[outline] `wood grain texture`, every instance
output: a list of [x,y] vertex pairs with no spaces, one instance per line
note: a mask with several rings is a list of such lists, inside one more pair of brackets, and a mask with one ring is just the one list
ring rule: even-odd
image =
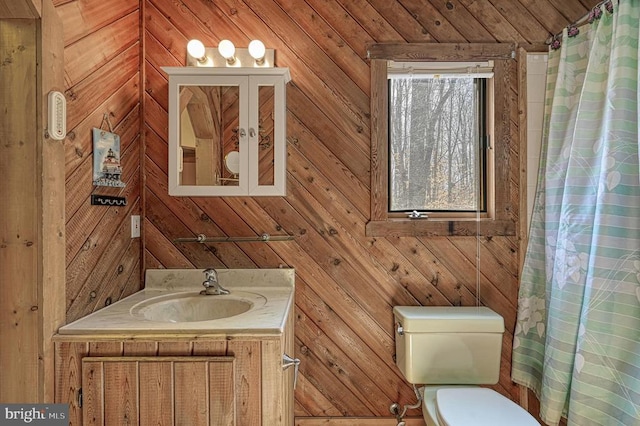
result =
[[174,408],[172,400],[173,386],[174,387],[172,366],[170,362],[151,362],[147,363],[142,363],[139,368],[140,382],[140,394],[149,396],[150,397],[140,399],[140,417],[146,423],[156,425],[167,425],[172,423],[174,418]]
[[48,127],[48,95],[51,90],[64,92],[64,48],[62,40],[62,23],[52,3],[48,0],[40,2],[40,24],[38,48],[41,56],[38,61],[41,72],[41,81],[39,85],[41,105],[38,131],[44,139],[39,146],[39,157],[47,160],[40,162],[41,166],[40,192],[41,196],[40,207],[42,249],[40,253],[42,265],[42,279],[39,288],[39,300],[42,329],[42,343],[39,349],[43,367],[42,378],[37,379],[43,386],[43,401],[53,401],[55,389],[54,374],[54,352],[51,338],[65,321],[65,263],[63,259],[66,241],[65,224],[65,202],[63,194],[65,178],[64,165],[64,141],[55,141],[48,136],[44,129]]
[[208,378],[205,364],[201,363],[197,363],[188,362],[179,362],[174,365],[175,381],[175,402],[176,417],[175,425],[180,426],[205,425],[209,422],[208,409],[209,404],[208,397],[208,380],[202,380]]
[[[209,381],[211,390],[209,392],[209,424],[220,425],[222,426],[227,425],[231,426],[236,424],[235,415],[236,411],[235,394],[235,361],[228,362],[211,362],[208,364],[209,372]],[[277,418],[275,415],[271,419]]]
[[[140,3],[135,0],[117,0],[110,2],[91,0],[53,1],[57,13],[62,22],[65,60],[63,89],[67,102],[67,123],[68,135],[64,142],[66,189],[66,300],[67,322],[78,318],[130,294],[140,289],[142,240],[130,238],[130,215],[141,213],[141,155],[142,151],[141,89],[140,56],[141,48]],[[91,128],[108,126],[101,121],[106,113],[115,131],[121,138],[121,160],[126,188],[93,187],[93,161]],[[122,196],[127,198],[127,207],[114,208],[90,205],[91,194]]]
[[[231,340],[228,351],[221,349],[226,347],[226,339],[205,338],[180,340],[143,338],[133,341],[119,342],[117,336],[98,337],[84,336],[58,336],[55,343],[56,357],[56,402],[70,404],[70,424],[105,424],[124,425],[128,424],[203,425],[274,425],[293,426],[293,394],[286,391],[285,386],[292,388],[293,376],[282,370],[282,354],[285,347],[292,351],[293,329],[286,328],[282,336],[260,339],[256,337],[236,338]],[[160,352],[161,347],[171,348],[172,355],[165,355]],[[81,388],[83,405],[80,411],[78,403]],[[288,328],[294,325],[290,315],[286,322]],[[198,348],[198,354],[192,354],[192,348]],[[291,407],[291,411],[285,411],[285,406]]]
[[[295,355],[303,360],[296,395],[295,409],[299,424],[340,424],[374,424],[372,416],[389,425],[388,407],[392,402],[411,403],[414,394],[395,366],[391,308],[397,304],[475,304],[477,299],[501,313],[512,331],[515,321],[519,244],[517,235],[477,239],[473,237],[370,237],[365,234],[371,203],[370,138],[381,125],[371,121],[369,46],[375,43],[441,43],[462,46],[469,42],[538,43],[565,26],[597,1],[461,0],[446,2],[415,0],[311,0],[301,3],[290,0],[174,0],[114,1],[110,11],[99,0],[55,1],[65,27],[66,86],[73,126],[65,144],[67,188],[67,303],[71,318],[92,312],[109,296],[114,301],[140,288],[135,272],[150,267],[269,267],[288,266],[296,268],[298,285]],[[186,41],[197,37],[212,47],[225,37],[242,47],[255,37],[276,49],[276,65],[289,67],[293,78],[287,89],[288,193],[285,198],[183,198],[167,196],[167,78],[159,67],[184,64]],[[131,145],[124,154],[143,157],[137,166],[131,165],[127,191],[130,209],[116,213],[86,205],[90,192],[90,128],[98,125],[104,112],[109,112]],[[517,65],[510,67],[504,95],[511,97],[511,111],[506,112],[509,142],[510,222],[519,219],[520,157]],[[208,247],[172,243],[173,238],[202,233],[213,235],[294,234],[291,242],[217,244]],[[129,259],[139,247],[125,242],[128,215],[140,212],[145,203],[141,264]],[[510,353],[504,354],[499,391],[516,400],[520,397],[508,378]],[[481,251],[480,295],[476,292],[475,256],[478,245]],[[246,407],[237,407],[239,425],[256,421]],[[251,378],[235,378],[243,392],[260,392],[250,386]],[[157,350],[167,354],[184,348],[164,347]],[[194,353],[209,350],[194,344],[188,349]],[[105,291],[92,287],[91,281],[98,278]],[[504,352],[511,351],[505,336]],[[138,131],[124,125],[127,119]],[[360,400],[366,388],[366,405]]]
[[[109,356],[91,356],[82,358],[83,424],[137,425],[141,424],[194,425],[235,425],[235,401],[234,382],[236,373],[234,367],[235,361],[234,357],[144,356],[129,357]],[[65,359],[72,343],[62,342],[58,344],[61,359]],[[59,372],[60,377],[68,377],[72,370],[61,364]],[[258,399],[245,403],[252,406],[260,403]],[[159,342],[139,342],[156,346]],[[274,423],[269,419],[268,424]]]
[[[41,243],[38,232],[40,225],[38,207],[34,200],[38,199],[39,185],[37,160],[38,156],[38,143],[37,126],[27,124],[37,120],[38,100],[36,81],[37,43],[37,29],[35,20],[25,19],[0,19],[0,58],[4,58],[0,80],[0,108],[3,112],[0,124],[0,177],[2,184],[0,195],[5,200],[0,206],[0,215],[3,219],[0,228],[0,280],[2,287],[2,296],[0,300],[0,337],[4,342],[13,342],[0,351],[0,361],[4,367],[0,388],[0,401],[17,402],[37,399],[39,337],[38,314],[38,272],[40,265],[38,255]],[[19,369],[21,364],[29,365],[24,370]],[[16,91],[14,87],[21,87],[22,91]],[[5,202],[15,198],[13,203]],[[19,371],[23,374],[10,374]]]
[[0,4],[0,106],[2,112],[0,120],[0,178],[3,183],[0,189],[2,223],[0,227],[0,279],[2,290],[0,301],[0,339],[5,343],[0,355],[0,362],[5,368],[0,379],[0,400],[10,402],[31,401],[35,402],[52,401],[54,397],[54,360],[51,337],[64,322],[64,251],[65,243],[64,220],[64,159],[62,142],[51,139],[47,129],[47,96],[51,90],[63,91],[63,53],[61,25],[51,2],[14,1]]
[[0,0],[0,17],[8,19],[25,19],[30,20],[39,18],[41,15],[41,5],[38,4],[39,2],[32,0]]
[[83,375],[82,358],[89,352],[89,344],[82,342],[78,343],[66,342],[54,346],[55,371],[56,371],[55,380],[54,403],[69,403],[69,422],[70,426],[78,426],[82,424],[82,409],[79,402],[79,393],[82,386]]
[[[371,150],[369,135],[383,134],[382,124],[371,120],[373,109],[382,110],[385,106],[369,105],[369,90],[387,90],[372,87],[366,72],[383,53],[370,49],[375,43],[440,42],[418,52],[407,49],[399,59],[429,59],[429,51],[455,59],[461,54],[487,57],[487,51],[499,58],[511,60],[517,43],[540,43],[549,33],[550,21],[559,29],[568,23],[567,11],[578,13],[582,6],[563,6],[545,2],[538,12],[528,0],[477,2],[463,0],[447,2],[403,0],[393,1],[308,1],[303,4],[289,0],[214,2],[184,1],[181,8],[167,0],[147,0],[145,39],[150,49],[144,59],[148,70],[147,101],[154,113],[145,119],[149,210],[147,219],[155,237],[146,244],[153,260],[168,268],[182,264],[263,267],[283,264],[297,268],[296,356],[302,359],[295,409],[297,416],[366,416],[387,417],[391,401],[410,402],[414,394],[394,365],[391,308],[397,304],[473,305],[478,301],[495,309],[505,317],[509,332],[505,337],[501,382],[495,389],[517,401],[520,394],[510,381],[510,335],[515,323],[519,247],[516,232],[519,204],[518,83],[516,61],[500,71],[502,85],[498,94],[510,108],[497,112],[505,145],[497,160],[501,164],[500,184],[505,185],[504,210],[488,232],[494,237],[475,239],[476,228],[463,223],[454,224],[454,237],[397,237],[391,232],[383,237],[368,237],[365,232],[372,197],[385,198],[385,176],[370,177],[369,152],[377,162],[376,150]],[[186,39],[200,38],[213,47],[221,38],[230,38],[239,46],[257,36],[277,51],[277,65],[289,67],[293,78],[287,89],[288,125],[288,193],[286,198],[254,198],[179,199],[166,196],[166,123],[159,113],[166,110],[166,76],[156,71],[161,66],[183,61]],[[244,253],[243,259],[226,257],[220,246],[205,255],[195,248],[170,243],[172,238],[202,232],[214,235],[238,235],[283,232],[296,236],[293,242],[245,245],[232,244]],[[476,277],[476,250],[480,250],[480,282]],[[496,41],[505,43],[503,52],[496,51]],[[487,46],[469,47],[467,42],[482,42]],[[380,135],[378,144],[383,150],[386,138]]]

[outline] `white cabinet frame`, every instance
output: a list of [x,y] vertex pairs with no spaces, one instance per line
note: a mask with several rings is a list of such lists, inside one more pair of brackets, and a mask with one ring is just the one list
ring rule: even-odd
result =
[[[169,76],[169,90],[168,193],[174,196],[286,196],[286,83],[291,80],[288,68],[225,68],[183,67],[162,67]],[[179,93],[181,86],[237,86],[239,91],[238,149],[239,155],[239,185],[230,186],[210,185],[183,185],[180,181],[180,174],[182,170],[182,156],[180,142],[180,100]],[[263,185],[259,184],[259,144],[260,140],[259,129],[259,90],[262,85],[274,88],[273,134],[274,160],[273,168],[274,175],[273,184]]]

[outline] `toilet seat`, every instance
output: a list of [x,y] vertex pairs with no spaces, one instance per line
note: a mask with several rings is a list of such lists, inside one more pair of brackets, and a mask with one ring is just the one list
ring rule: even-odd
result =
[[441,426],[465,426],[469,425],[478,426],[539,426],[538,422],[525,410],[514,402],[495,391],[491,389],[478,387],[443,387],[437,389],[435,400],[436,416]]

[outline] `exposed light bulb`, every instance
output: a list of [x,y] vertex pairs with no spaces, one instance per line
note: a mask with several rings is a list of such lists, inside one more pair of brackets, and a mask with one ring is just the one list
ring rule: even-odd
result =
[[189,55],[197,59],[199,63],[204,63],[208,60],[205,55],[205,47],[201,40],[193,39],[188,42],[187,47],[187,51]]
[[227,40],[221,40],[218,46],[218,50],[220,55],[224,57],[229,65],[232,65],[235,61],[235,47],[231,41]]
[[249,53],[255,60],[257,65],[260,65],[264,64],[265,53],[266,51],[264,43],[259,40],[254,40],[249,43],[248,48]]

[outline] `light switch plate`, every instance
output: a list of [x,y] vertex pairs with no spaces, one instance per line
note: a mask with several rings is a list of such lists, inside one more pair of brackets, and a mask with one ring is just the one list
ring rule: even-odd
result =
[[132,215],[131,218],[131,238],[139,238],[140,236],[140,216],[138,215]]

